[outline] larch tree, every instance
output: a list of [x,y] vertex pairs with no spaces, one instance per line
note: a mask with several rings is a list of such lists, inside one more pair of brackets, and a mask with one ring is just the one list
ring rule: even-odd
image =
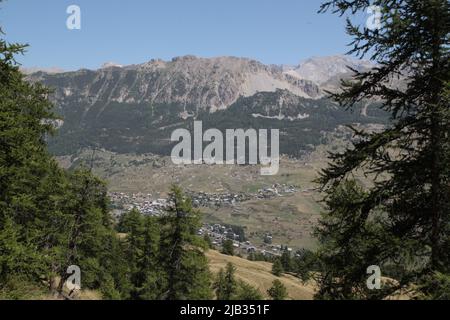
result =
[[170,195],[170,207],[167,211],[167,213],[161,220],[161,230],[160,247],[161,267],[165,274],[166,289],[161,298],[169,300],[175,300],[198,299],[203,300],[212,298],[211,277],[207,259],[204,252],[207,246],[202,238],[200,238],[197,234],[201,226],[201,213],[197,210],[193,210],[191,199],[185,196],[179,187],[174,186]]
[[[353,144],[343,152],[331,154],[331,163],[322,173],[319,180],[326,195],[327,209],[316,232],[322,245],[319,254],[323,270],[320,275],[318,298],[343,299],[384,298],[397,290],[420,282],[428,276],[450,273],[450,174],[450,116],[448,90],[450,74],[449,50],[450,20],[450,3],[446,0],[333,0],[322,4],[321,12],[331,11],[338,14],[361,14],[370,9],[379,11],[379,24],[376,29],[357,25],[347,18],[347,32],[353,39],[349,53],[362,57],[368,57],[377,64],[373,70],[356,72],[352,80],[342,80],[342,90],[331,95],[343,108],[352,109],[361,101],[376,100],[391,117],[391,125],[377,131],[352,128],[354,136]],[[383,274],[396,279],[383,285],[382,290],[369,290],[367,284],[367,268],[372,265],[379,266]],[[371,183],[360,183],[365,179]]]

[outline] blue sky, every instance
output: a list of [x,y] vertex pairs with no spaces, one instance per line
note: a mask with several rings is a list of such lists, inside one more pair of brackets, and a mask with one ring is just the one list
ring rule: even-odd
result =
[[[330,13],[318,15],[317,11],[322,0],[130,0],[126,1],[108,0],[8,0],[0,5],[0,23],[8,41],[31,44],[27,54],[18,60],[26,67],[58,67],[68,70],[83,68],[96,68],[105,62],[111,61],[123,64],[141,63],[154,58],[170,59],[174,57],[189,54],[205,57],[229,55],[253,58],[268,64],[296,64],[301,60],[309,57],[342,54],[347,51],[346,45],[350,40],[345,33],[344,19]],[[66,29],[67,7],[74,4],[81,8],[81,30],[70,30]]]

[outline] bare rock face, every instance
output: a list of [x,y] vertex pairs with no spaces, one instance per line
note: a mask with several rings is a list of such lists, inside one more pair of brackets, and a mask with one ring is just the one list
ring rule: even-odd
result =
[[123,67],[115,64],[108,64],[96,71],[86,70],[54,74],[42,72],[35,73],[29,76],[31,80],[38,80],[55,89],[54,98],[57,105],[66,103],[68,101],[82,103],[87,107],[100,103],[110,102],[129,103],[168,104],[182,104],[194,106],[199,110],[212,112],[225,109],[234,103],[240,97],[248,97],[260,92],[274,92],[280,89],[289,91],[298,96],[313,99],[322,97],[322,93],[318,85],[310,81],[283,72],[281,68],[274,66],[268,66],[250,59],[232,57],[200,58],[193,56],[176,57],[172,61],[152,60],[143,64]]
[[302,62],[297,66],[285,68],[285,73],[303,79],[311,81],[322,87],[331,87],[339,85],[339,80],[343,78],[349,78],[354,74],[349,67],[358,71],[363,71],[372,69],[375,65],[369,61],[352,59],[346,56],[341,56],[320,57],[316,57],[308,59]]

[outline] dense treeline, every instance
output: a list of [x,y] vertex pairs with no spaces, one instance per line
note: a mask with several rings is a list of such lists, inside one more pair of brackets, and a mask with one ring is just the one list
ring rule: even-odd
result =
[[108,203],[105,184],[91,175],[88,170],[79,170],[72,172],[67,172],[60,169],[48,153],[45,138],[52,133],[54,116],[51,111],[53,106],[46,100],[50,92],[40,84],[30,84],[25,81],[14,60],[14,56],[23,52],[24,46],[13,44],[0,40],[0,285],[1,295],[9,291],[7,286],[13,286],[12,294],[20,294],[21,289],[27,293],[26,285],[46,286],[53,291],[63,290],[56,279],[67,279],[67,268],[71,265],[79,265],[85,273],[84,281],[86,286],[99,287],[103,277],[108,274],[110,266],[108,260],[113,258],[108,247],[116,245],[116,241],[108,212]]
[[[121,286],[118,291],[121,299],[143,299],[147,300],[164,299],[176,300],[195,299],[209,299],[213,297],[211,276],[204,252],[207,248],[207,244],[202,238],[197,236],[197,232],[200,227],[201,217],[199,212],[192,209],[191,200],[183,195],[179,188],[173,187],[171,197],[172,208],[162,217],[145,216],[136,210],[131,211],[122,215],[117,225],[117,229],[121,232],[121,243],[124,250],[116,253],[123,260],[117,264],[122,266],[126,269],[121,281],[115,282]],[[115,298],[116,292],[104,292],[105,297]]]
[[[79,111],[83,108],[77,100],[72,103],[68,97],[67,105],[63,106],[63,111],[58,111],[66,119],[57,136],[53,137],[49,141],[49,147],[51,152],[56,155],[68,155],[76,153],[80,148],[91,148],[97,146],[113,152],[122,153],[135,153],[139,154],[150,153],[165,155],[170,155],[175,144],[165,140],[172,134],[172,125],[192,131],[194,119],[190,118],[180,123],[179,113],[184,112],[184,107],[189,108],[183,104],[161,104],[149,106],[148,104],[135,104],[100,101],[88,111],[84,118],[80,119]],[[272,108],[278,115],[279,109],[271,107],[278,104],[285,91],[263,92],[251,97],[238,99],[235,103],[225,110],[221,110],[214,113],[204,112],[198,112],[196,119],[203,122],[204,131],[213,128],[219,129],[224,135],[229,128],[256,129],[278,129],[285,134],[280,137],[280,153],[300,157],[314,146],[325,143],[323,136],[324,132],[332,132],[340,126],[358,123],[363,125],[374,124],[385,125],[389,123],[386,113],[376,108],[376,103],[369,106],[366,116],[359,113],[348,113],[336,108],[335,104],[329,99],[300,99],[296,104],[283,106],[283,110],[286,114],[286,119],[282,120],[256,117],[252,114],[268,115],[266,110]],[[292,121],[288,117],[296,117],[300,114],[307,114],[308,118]],[[148,125],[155,122],[159,124],[154,126]],[[362,110],[365,103],[361,103]],[[247,106],[258,106],[253,108]]]

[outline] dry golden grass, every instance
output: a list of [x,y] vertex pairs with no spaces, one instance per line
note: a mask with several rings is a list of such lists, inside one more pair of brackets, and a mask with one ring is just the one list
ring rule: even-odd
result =
[[281,277],[276,277],[271,273],[272,267],[272,263],[262,262],[257,262],[251,261],[237,257],[227,256],[213,250],[209,250],[206,254],[208,259],[211,272],[215,274],[222,268],[225,268],[227,263],[232,263],[236,268],[236,277],[259,289],[262,294],[268,299],[267,290],[272,286],[272,282],[277,279],[281,281],[287,288],[289,299],[296,300],[312,300],[314,293],[314,286],[310,284],[305,285],[296,277],[289,275],[284,275]]
[[[71,297],[72,300],[83,300],[87,301],[92,300],[102,300],[102,296],[100,292],[95,290],[81,290],[81,291],[74,293]],[[41,295],[37,295],[37,296],[32,298],[32,300],[64,300],[64,298],[58,295],[56,295],[48,293],[48,294]]]
[[81,290],[83,291],[79,292],[76,298],[78,300],[102,300],[102,296],[100,292],[99,291],[91,290]]

